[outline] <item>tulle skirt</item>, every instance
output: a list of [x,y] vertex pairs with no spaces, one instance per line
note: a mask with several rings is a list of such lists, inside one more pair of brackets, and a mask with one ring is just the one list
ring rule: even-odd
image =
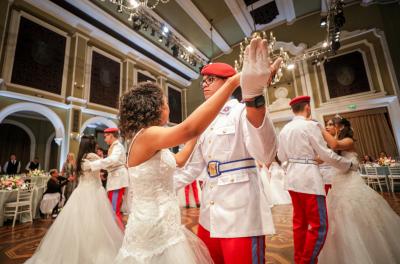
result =
[[92,183],[81,184],[75,189],[65,206],[52,225],[45,236],[34,254],[26,263],[49,264],[49,263],[60,264],[108,264],[113,262],[122,243],[123,235],[115,220],[113,212],[105,191],[101,185],[93,185]]
[[129,252],[122,247],[114,263],[123,264],[198,264],[204,264],[213,263],[212,259],[206,246],[196,235],[189,231],[186,227],[182,226],[181,229],[183,236],[177,236],[177,240],[171,240],[170,243],[156,250],[150,254],[141,252],[137,250]]
[[329,225],[327,237],[326,241],[319,258],[319,263],[363,264],[370,264],[383,263],[387,264],[400,263],[400,218],[380,195],[365,184],[357,172],[351,172],[347,174],[335,176],[332,188],[328,194],[327,201]]

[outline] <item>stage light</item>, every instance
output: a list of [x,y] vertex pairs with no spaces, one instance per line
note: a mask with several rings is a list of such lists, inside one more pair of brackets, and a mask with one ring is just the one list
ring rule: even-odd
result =
[[322,28],[326,27],[327,23],[327,17],[321,17],[320,24],[320,25]]

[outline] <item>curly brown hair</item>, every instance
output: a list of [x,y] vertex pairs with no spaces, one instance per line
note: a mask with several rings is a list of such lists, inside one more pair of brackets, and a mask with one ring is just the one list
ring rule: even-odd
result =
[[120,118],[119,127],[122,137],[129,139],[142,128],[150,126],[159,125],[161,121],[161,116],[164,97],[164,94],[162,90],[157,84],[150,82],[141,82],[136,85],[125,93],[120,99],[119,120]]

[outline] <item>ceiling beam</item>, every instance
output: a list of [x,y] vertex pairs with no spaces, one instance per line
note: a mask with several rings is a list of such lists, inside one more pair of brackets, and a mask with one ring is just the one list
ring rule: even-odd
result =
[[241,28],[243,32],[246,37],[250,36],[252,32],[252,26],[251,22],[250,24],[246,17],[243,13],[239,5],[236,0],[225,0],[226,5],[227,5],[231,12],[233,16],[234,17]]
[[[193,3],[191,0],[176,0],[176,1],[182,8],[197,24],[210,39],[211,37],[210,30],[211,26],[210,22],[208,20],[201,12]],[[230,53],[232,50],[229,45],[222,37],[213,26],[213,41],[218,47],[221,50],[226,54]]]
[[[254,9],[273,1],[274,0],[260,0],[255,2],[251,5],[247,7],[243,0],[225,0],[225,2],[230,9],[232,13],[236,20],[239,24],[246,36],[251,35],[246,33],[249,32],[248,27],[250,27],[250,34],[254,26],[254,21],[250,13]],[[293,0],[275,0],[278,10],[279,14],[274,20],[267,24],[260,25],[256,25],[256,30],[264,30],[268,29],[285,21],[289,24],[293,23],[295,21],[296,17],[293,2]]]

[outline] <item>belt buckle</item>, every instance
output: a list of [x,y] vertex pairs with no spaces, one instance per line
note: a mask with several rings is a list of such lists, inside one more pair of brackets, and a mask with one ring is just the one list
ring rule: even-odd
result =
[[218,176],[222,174],[220,173],[219,168],[220,162],[218,161],[209,161],[209,162],[207,166],[207,172],[210,178],[218,177]]

